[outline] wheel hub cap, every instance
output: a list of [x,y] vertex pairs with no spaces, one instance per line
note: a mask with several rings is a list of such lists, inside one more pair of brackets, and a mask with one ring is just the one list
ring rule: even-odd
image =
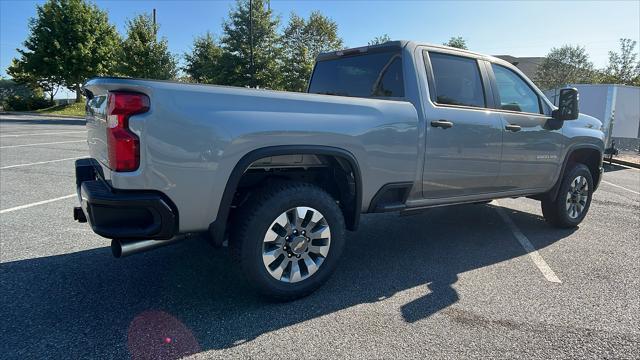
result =
[[307,247],[308,238],[307,238],[303,236],[297,236],[292,240],[290,244],[291,252],[294,254],[298,255],[304,253]]
[[572,181],[567,194],[566,201],[566,209],[567,213],[570,218],[575,219],[579,217],[583,212],[586,206],[588,200],[589,192],[589,187],[586,178],[582,176],[578,176]]
[[297,207],[288,210],[278,216],[268,229],[264,237],[262,249],[263,264],[271,276],[280,281],[292,283],[304,280],[316,273],[323,263],[328,254],[331,241],[331,231],[325,218],[318,210],[307,207]]

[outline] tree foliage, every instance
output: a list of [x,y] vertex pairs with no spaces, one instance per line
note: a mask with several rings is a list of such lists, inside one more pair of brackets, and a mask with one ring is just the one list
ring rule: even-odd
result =
[[560,87],[567,84],[586,83],[591,83],[596,81],[597,77],[595,70],[584,47],[569,45],[565,45],[559,48],[552,48],[538,68],[535,77],[535,82],[543,89],[552,89]]
[[0,78],[0,106],[4,110],[18,111],[35,110],[51,106],[54,102],[44,99],[43,93],[40,88],[33,88],[30,84],[17,82],[12,79],[8,79]]
[[[280,75],[278,63],[280,56],[281,49],[279,45],[280,40],[277,31],[279,19],[274,17],[270,8],[266,8],[263,0],[237,0],[235,7],[229,12],[229,19],[223,24],[223,36],[221,41],[224,52],[221,62],[226,76],[222,80],[225,85],[243,86],[269,88],[276,89],[280,84]],[[250,5],[252,9],[252,16],[250,16]]]
[[[169,52],[167,38],[157,38],[158,27],[148,14],[139,15],[128,21],[126,39],[122,40],[113,25],[109,24],[106,12],[85,0],[49,0],[44,4],[36,6],[37,16],[30,20],[29,33],[17,58],[13,60],[7,71],[14,81],[39,91],[44,90],[52,100],[60,85],[76,90],[77,99],[81,98],[80,87],[89,77],[116,74],[141,78],[178,79],[177,58]],[[307,19],[292,13],[281,37],[278,31],[280,21],[265,4],[269,0],[237,0],[223,26],[219,42],[210,32],[194,39],[192,51],[184,54],[185,63],[179,80],[228,85],[304,91],[311,74],[315,58],[322,52],[338,50],[343,46],[336,22],[314,10]],[[568,45],[552,49],[538,68],[534,79],[542,89],[556,88],[566,84],[603,82],[622,84],[640,85],[640,66],[636,42],[630,39],[620,39],[620,51],[610,51],[608,67],[600,70],[594,68],[584,47]],[[459,36],[450,38],[444,45],[467,50],[466,40]],[[368,45],[377,45],[392,40],[386,33],[369,41]]]
[[175,78],[177,73],[177,61],[173,55],[169,52],[166,38],[157,39],[158,25],[153,23],[152,17],[148,14],[141,14],[132,19],[127,22],[127,38],[122,42],[120,54],[120,61],[119,72],[123,75],[131,77],[166,80]]
[[609,83],[631,85],[640,86],[640,60],[638,60],[638,54],[635,50],[637,42],[630,39],[624,39],[620,39],[620,51],[619,53],[612,51],[609,52],[609,63],[603,72],[603,76],[601,80],[604,83]]
[[30,32],[24,43],[24,49],[17,49],[21,56],[13,64],[9,73],[17,78],[30,82],[34,82],[50,91],[54,85],[63,85],[76,91],[77,100],[81,99],[80,88],[85,79],[98,75],[105,75],[111,73],[116,63],[116,52],[119,42],[119,37],[115,27],[109,24],[106,12],[101,10],[95,5],[82,0],[50,0],[42,5],[37,5],[37,16],[30,20],[29,28]]
[[304,32],[306,36],[307,46],[309,49],[309,58],[313,61],[320,53],[329,51],[340,50],[343,46],[343,42],[338,33],[338,26],[336,22],[329,18],[323,15],[318,11],[313,11],[310,15],[305,27]]
[[465,40],[463,37],[457,36],[459,37],[451,37],[447,42],[443,43],[443,45],[456,48],[467,50],[468,48]]
[[292,12],[287,26],[284,31],[282,39],[283,52],[282,71],[283,75],[282,80],[282,87],[287,90],[294,91],[304,91],[307,80],[311,73],[313,64],[307,61],[311,56],[306,43],[306,34],[305,29],[307,25],[305,19],[298,16]]
[[385,33],[384,35],[378,36],[374,38],[370,41],[368,43],[369,46],[382,44],[386,42],[391,41],[391,39],[388,34]]
[[282,39],[282,88],[289,91],[305,91],[312,71],[315,59],[320,53],[330,51],[337,50],[342,47],[342,39],[338,36],[337,31],[338,26],[334,21],[322,15],[321,13],[314,11],[307,20],[292,13],[288,24],[284,31]]
[[33,89],[41,89],[48,94],[51,102],[52,102],[62,83],[62,79],[56,74],[55,67],[49,66],[48,61],[45,59],[39,62],[34,61],[28,61],[24,56],[20,59],[13,59],[12,64],[8,67],[7,72],[15,82],[24,84]]
[[224,75],[221,64],[223,52],[222,48],[217,44],[212,34],[208,32],[203,36],[197,37],[194,41],[192,52],[184,54],[185,61],[184,72],[194,81],[200,83],[207,83],[214,84],[223,83]]

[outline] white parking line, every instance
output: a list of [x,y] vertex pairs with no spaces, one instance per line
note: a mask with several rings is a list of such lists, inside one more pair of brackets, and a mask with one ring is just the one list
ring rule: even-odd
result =
[[80,133],[84,133],[87,131],[85,130],[83,131],[74,131],[54,132],[31,133],[21,134],[14,134],[0,135],[0,138],[16,137],[31,136],[51,135],[68,134]]
[[0,170],[13,168],[29,166],[42,164],[58,162],[79,159],[84,157],[72,157],[70,158],[66,158],[54,160],[29,163],[13,165],[2,167],[0,167]]
[[49,145],[58,144],[73,143],[86,142],[86,140],[82,139],[84,140],[68,141],[56,142],[44,143],[26,144],[16,145],[4,146],[0,146],[0,149],[10,148],[25,147],[32,146]]
[[[556,275],[546,262],[526,236],[522,233],[513,221],[501,207],[496,207],[496,210],[510,229],[514,235],[529,255],[534,263],[542,273],[543,275],[548,281],[556,283],[561,283],[560,279]],[[494,203],[499,206],[495,200]]]
[[604,180],[601,181],[601,182],[624,190],[628,191],[637,195],[640,195],[640,192],[637,192],[635,191],[621,186]]
[[77,194],[72,194],[60,197],[46,200],[38,202],[28,204],[14,207],[2,210],[0,210],[0,214],[2,214],[15,211],[32,207],[49,203],[61,200],[67,199],[73,197],[77,197]]

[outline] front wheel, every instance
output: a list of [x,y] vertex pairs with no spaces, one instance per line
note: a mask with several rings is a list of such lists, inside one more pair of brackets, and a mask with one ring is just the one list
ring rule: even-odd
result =
[[542,201],[542,211],[545,218],[549,223],[557,227],[564,228],[569,228],[574,227],[581,223],[585,217],[589,209],[592,198],[593,190],[593,181],[591,173],[585,164],[576,164],[568,171],[562,181],[559,191],[554,199],[546,199]]
[[260,293],[276,300],[286,301],[305,296],[317,289],[328,279],[335,269],[343,248],[345,227],[342,212],[332,197],[322,189],[311,184],[282,182],[272,184],[263,190],[256,193],[238,212],[238,231],[231,244],[233,250],[248,280]]

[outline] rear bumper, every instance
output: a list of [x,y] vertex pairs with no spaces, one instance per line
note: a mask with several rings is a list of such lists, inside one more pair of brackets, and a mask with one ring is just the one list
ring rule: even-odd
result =
[[99,166],[93,158],[75,160],[77,190],[80,203],[80,207],[74,209],[74,218],[79,221],[88,221],[95,233],[104,237],[114,239],[155,239],[162,240],[171,238],[176,234],[178,221],[177,211],[174,206],[163,194],[153,191],[126,191],[113,189],[100,175]]

